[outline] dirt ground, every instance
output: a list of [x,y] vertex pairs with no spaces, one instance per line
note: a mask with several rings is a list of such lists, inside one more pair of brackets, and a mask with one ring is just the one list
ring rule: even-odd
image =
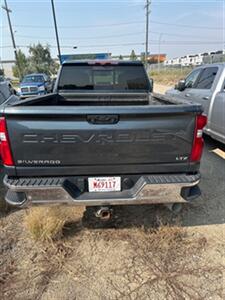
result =
[[[93,218],[83,218],[84,208],[70,208],[73,218],[64,226],[62,238],[54,242],[42,242],[33,240],[24,224],[24,218],[30,210],[14,210],[6,211],[0,208],[0,300],[18,300],[38,299],[45,300],[64,300],[77,299],[81,300],[108,299],[208,299],[225,299],[225,160],[217,155],[215,149],[225,151],[225,147],[207,137],[201,169],[202,175],[201,187],[202,195],[198,201],[184,207],[182,211],[178,216],[174,215],[163,206],[139,206],[119,207],[115,208],[115,219],[107,228],[98,228]],[[4,189],[1,184],[1,199],[4,195]]]
[[154,92],[160,93],[164,94],[167,90],[172,88],[172,86],[169,86],[157,83],[154,83]]

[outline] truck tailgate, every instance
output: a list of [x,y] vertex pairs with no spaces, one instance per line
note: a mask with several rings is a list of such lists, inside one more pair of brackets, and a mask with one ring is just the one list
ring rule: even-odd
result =
[[15,166],[19,175],[28,175],[28,170],[33,171],[32,176],[54,174],[55,176],[64,174],[76,175],[78,170],[84,174],[112,174],[116,172],[116,166],[120,167],[118,172],[126,173],[147,172],[146,166],[151,166],[151,171],[159,165],[171,164],[175,165],[184,164],[189,165],[189,159],[191,152],[197,111],[193,112],[187,105],[170,105],[172,106],[114,107],[34,107],[15,107],[7,108],[5,112],[10,143]]

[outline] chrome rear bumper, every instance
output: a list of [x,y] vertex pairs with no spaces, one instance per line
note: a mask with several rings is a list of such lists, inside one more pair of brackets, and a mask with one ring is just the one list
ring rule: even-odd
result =
[[57,177],[53,178],[46,177],[40,178],[10,178],[5,175],[4,183],[8,190],[5,199],[9,204],[17,206],[26,206],[30,204],[54,204],[65,203],[74,205],[89,206],[118,205],[146,204],[173,203],[180,203],[189,201],[200,195],[200,191],[197,186],[200,180],[200,174],[192,175],[180,174],[166,175],[144,175],[140,177],[132,188],[123,190],[120,192],[106,192],[102,193],[98,192],[91,193],[86,191],[81,191],[75,184],[71,182],[69,178],[61,178]]

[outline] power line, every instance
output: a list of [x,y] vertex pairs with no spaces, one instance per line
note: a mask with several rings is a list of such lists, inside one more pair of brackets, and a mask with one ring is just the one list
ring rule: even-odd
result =
[[[205,45],[224,44],[223,42],[219,41],[207,41],[203,42],[193,41],[162,41],[161,44],[168,45]],[[99,45],[95,44],[91,45],[79,45],[79,48],[103,47],[111,47],[124,46],[141,45],[145,45],[144,41],[139,43],[132,43],[106,44]],[[159,41],[155,40],[149,40],[149,45],[158,45],[159,43]],[[73,46],[62,46],[62,47],[66,48],[70,48]]]
[[[124,46],[139,45],[143,45],[146,43],[125,43],[121,44],[121,43],[119,44],[113,44],[97,45],[79,45],[79,48],[84,48],[89,47],[87,48],[94,47],[106,47],[111,46],[109,47],[120,46]],[[28,48],[31,46],[29,45],[18,45],[19,48]],[[60,46],[63,48],[73,48],[74,45],[63,45],[65,46]],[[12,46],[0,46],[0,48],[12,48]],[[57,48],[57,46],[53,45],[49,45],[50,48]]]
[[166,25],[180,27],[195,28],[203,29],[216,30],[223,30],[223,27],[215,27],[203,26],[199,25],[195,26],[197,25],[183,24],[179,24],[166,22],[152,21],[150,22],[154,24]]
[[[135,21],[137,22],[132,21],[130,22],[123,22],[119,23],[103,24],[91,25],[75,26],[77,25],[69,26],[60,26],[60,28],[65,29],[70,29],[78,28],[76,29],[85,28],[91,28],[104,27],[119,26],[128,25],[146,23],[143,21]],[[34,28],[53,28],[53,26],[43,25],[15,25],[15,27]]]
[[[117,37],[134,36],[142,34],[144,34],[144,32],[136,32],[136,33],[118,34],[114,35],[100,36],[82,37],[76,37],[76,39],[82,40],[99,39],[112,38]],[[38,36],[21,35],[17,34],[18,37],[28,38],[37,39],[56,39],[52,37],[48,37]],[[64,37],[61,39],[66,40],[74,40],[74,38],[70,37]]]
[[[136,36],[142,34],[144,34],[144,31],[139,31],[141,32],[135,32],[123,34],[107,35],[99,36],[79,37],[75,36],[76,39],[82,40],[99,39],[103,39],[119,37],[132,36]],[[203,36],[190,35],[184,34],[180,34],[164,32],[158,32],[150,30],[149,29],[149,33],[160,35],[174,36],[181,37],[188,37],[200,39]],[[51,36],[47,36],[43,37],[44,36],[26,35],[21,35],[17,34],[17,37],[35,39],[55,39],[55,38]],[[64,37],[61,39],[66,40],[74,40],[74,38],[72,37]],[[205,41],[207,40],[203,40],[201,41]]]
[[[211,45],[216,44],[221,44],[221,45],[225,43],[222,41],[161,41],[161,44],[168,45],[204,45],[213,44]],[[158,43],[156,40],[155,42],[158,44]]]
[[[128,25],[143,24],[146,22],[144,21],[127,21],[129,22],[111,23],[105,24],[89,25],[85,25],[79,26],[75,25],[67,26],[60,26],[60,28],[65,29],[72,29],[88,28],[107,27]],[[213,27],[201,25],[185,24],[181,24],[166,22],[157,21],[151,20],[150,23],[155,24],[173,26],[179,27],[194,28],[204,29],[213,30],[222,30],[225,28],[221,27]],[[15,27],[28,28],[53,28],[53,26],[45,25],[14,25]],[[6,26],[1,26],[4,27]]]
[[[168,45],[210,45],[219,44],[221,45],[225,43],[221,41],[206,41],[202,42],[196,41],[161,41],[161,44]],[[138,42],[134,43],[130,43],[109,44],[105,44],[95,45],[97,44],[89,45],[80,45],[79,48],[86,48],[97,47],[95,48],[102,47],[113,47],[124,46],[145,45],[145,43],[143,42]],[[149,43],[152,45],[158,45],[159,41],[155,40],[149,40]],[[28,48],[31,46],[29,45],[18,45],[19,48]],[[63,45],[62,48],[73,48],[74,45]],[[11,48],[13,47],[9,45],[7,46],[0,46],[0,48]],[[57,46],[53,45],[48,45],[52,48],[57,48]]]
[[188,37],[195,38],[199,39],[200,38],[201,40],[202,36],[198,35],[200,36],[193,35],[183,34],[175,33],[171,33],[160,31],[162,32],[152,31],[151,30],[149,31],[153,34],[162,35],[172,36],[183,37]]

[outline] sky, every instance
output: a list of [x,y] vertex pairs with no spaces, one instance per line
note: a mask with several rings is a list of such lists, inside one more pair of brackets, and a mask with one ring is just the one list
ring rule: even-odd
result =
[[[103,0],[94,1],[60,0],[55,0],[55,7],[62,54],[108,52],[114,55],[129,55],[134,48],[136,55],[145,51],[145,0]],[[188,54],[192,54],[225,49],[225,0],[179,0],[174,1],[166,0],[152,0],[151,7],[149,30],[149,47],[150,53],[166,53],[168,58],[173,58]],[[57,57],[57,52],[51,5],[51,0],[28,1],[12,0],[7,0],[8,6],[12,11],[10,15],[17,45],[24,53],[28,54],[28,46],[39,42],[50,45],[52,57]],[[5,60],[14,58],[11,39],[5,11],[1,8],[0,13],[0,59]],[[0,0],[2,6],[5,0]],[[78,49],[73,49],[74,45]]]

